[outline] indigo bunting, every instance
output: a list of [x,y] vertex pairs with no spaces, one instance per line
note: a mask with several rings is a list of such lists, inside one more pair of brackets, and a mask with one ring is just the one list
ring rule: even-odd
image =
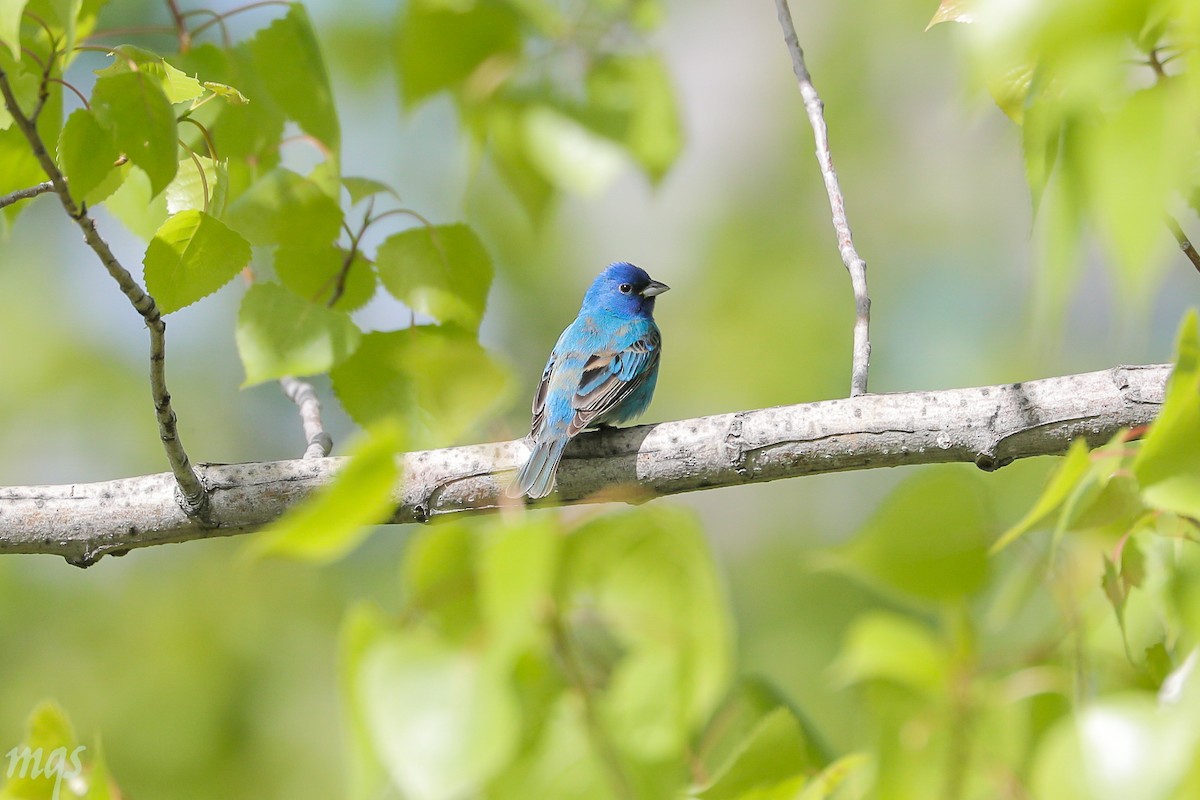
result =
[[577,317],[561,334],[549,358],[534,397],[531,431],[532,452],[506,491],[510,497],[542,498],[553,490],[556,472],[566,444],[584,428],[624,422],[641,414],[650,403],[657,380],[662,338],[653,317],[656,296],[670,289],[666,284],[653,280],[642,268],[620,261],[605,268],[588,289]]

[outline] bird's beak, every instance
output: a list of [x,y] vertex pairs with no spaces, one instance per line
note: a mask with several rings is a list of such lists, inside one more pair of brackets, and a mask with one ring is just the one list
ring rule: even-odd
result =
[[663,293],[671,289],[667,284],[652,280],[647,286],[640,291],[641,296],[649,298]]

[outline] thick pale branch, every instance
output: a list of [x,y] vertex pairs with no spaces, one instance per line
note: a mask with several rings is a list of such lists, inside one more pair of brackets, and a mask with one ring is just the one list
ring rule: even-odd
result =
[[[1119,366],[1103,371],[1014,384],[940,391],[869,395],[583,434],[570,445],[558,474],[558,489],[548,503],[637,502],[659,496],[826,472],[946,462],[970,462],[990,471],[1019,458],[1060,453],[1077,437],[1099,445],[1121,429],[1152,422],[1161,405],[1170,365]],[[84,567],[103,555],[151,545],[249,532],[267,524],[329,482],[346,459],[328,458],[230,465],[199,465],[198,470],[210,497],[210,526],[184,514],[174,499],[174,481],[169,473],[88,484],[0,488],[0,553],[54,553]],[[512,472],[528,453],[524,440],[404,454],[392,523],[423,522],[449,513],[494,511],[514,503],[503,495]]]
[[4,70],[0,67],[0,92],[16,124],[25,137],[33,153],[45,172],[66,213],[81,229],[87,244],[92,249],[138,313],[142,316],[150,334],[150,379],[153,402],[161,440],[180,492],[180,504],[191,515],[203,517],[207,510],[208,498],[179,438],[176,416],[166,384],[165,369],[165,323],[153,299],[120,263],[105,240],[100,236],[94,221],[83,204],[76,204],[68,189],[66,178],[46,149],[38,130],[35,118],[24,113],[17,102]]
[[833,163],[828,138],[828,131],[823,113],[824,105],[818,94],[806,65],[787,0],[776,0],[778,17],[791,58],[803,101],[815,138],[816,154],[829,199],[840,255],[850,275],[856,308],[856,316],[853,334],[851,397],[867,393],[870,354],[869,323],[871,302],[868,291],[865,262],[856,251],[846,213],[844,199]]

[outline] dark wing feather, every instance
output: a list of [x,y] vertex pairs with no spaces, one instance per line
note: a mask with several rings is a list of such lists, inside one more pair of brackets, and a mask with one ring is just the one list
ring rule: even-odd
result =
[[555,363],[553,353],[547,363],[533,399],[532,410],[531,436],[535,438],[542,425],[545,412],[545,404],[550,379]]
[[585,365],[578,390],[572,399],[575,415],[568,429],[568,435],[573,436],[616,408],[638,388],[653,371],[659,359],[661,339],[656,329],[619,352],[606,352],[592,355]]

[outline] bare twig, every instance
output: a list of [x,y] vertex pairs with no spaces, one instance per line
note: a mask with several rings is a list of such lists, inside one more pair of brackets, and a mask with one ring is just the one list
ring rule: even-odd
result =
[[[932,463],[967,462],[992,471],[1020,458],[1063,453],[1077,437],[1099,446],[1120,430],[1150,423],[1160,410],[1170,365],[1130,366],[1015,384],[930,392],[871,395],[582,434],[568,448],[558,474],[558,489],[546,503],[638,502],[660,496],[830,472]],[[347,459],[336,457],[247,464],[197,466],[210,493],[210,517],[206,525],[184,513],[174,499],[174,478],[167,473],[89,484],[0,488],[0,553],[48,553],[86,567],[105,554],[158,544],[250,532],[269,523],[331,481]],[[513,503],[503,494],[513,472],[528,455],[528,443],[520,440],[411,453],[400,456],[402,479],[395,491],[394,523],[423,522],[450,514],[494,512]]]
[[307,446],[303,455],[304,459],[321,458],[329,455],[333,444],[331,436],[324,430],[320,414],[321,410],[318,397],[311,384],[286,375],[279,382],[284,393],[298,407]]
[[45,193],[54,191],[54,187],[50,180],[28,188],[14,191],[6,195],[0,196],[0,210],[19,201],[32,198]]
[[16,124],[24,135],[34,155],[45,172],[66,213],[81,228],[85,240],[134,307],[143,318],[150,335],[150,379],[152,396],[161,439],[180,494],[179,505],[187,516],[205,519],[208,506],[208,493],[192,466],[179,438],[176,417],[166,385],[165,370],[165,323],[152,296],[145,292],[118,260],[98,231],[85,206],[76,204],[69,191],[65,177],[52,157],[48,153],[35,123],[19,106],[4,70],[0,67],[0,91]]
[[1181,250],[1199,272],[1200,270],[1200,254],[1187,236],[1178,222],[1171,215],[1165,215],[1165,222],[1175,238]]
[[828,131],[823,115],[823,105],[807,69],[788,5],[787,0],[776,0],[778,15],[808,117],[814,132],[817,156],[829,199],[841,257],[850,275],[855,298],[856,314],[853,337],[851,397],[867,393],[868,371],[871,347],[869,337],[870,300],[868,292],[865,261],[859,256],[854,246],[844,206],[844,200],[833,164],[828,141]]
[[167,0],[167,4],[178,38],[180,53],[186,53],[190,50],[191,42],[191,35],[187,25],[187,21],[180,9],[176,0]]

